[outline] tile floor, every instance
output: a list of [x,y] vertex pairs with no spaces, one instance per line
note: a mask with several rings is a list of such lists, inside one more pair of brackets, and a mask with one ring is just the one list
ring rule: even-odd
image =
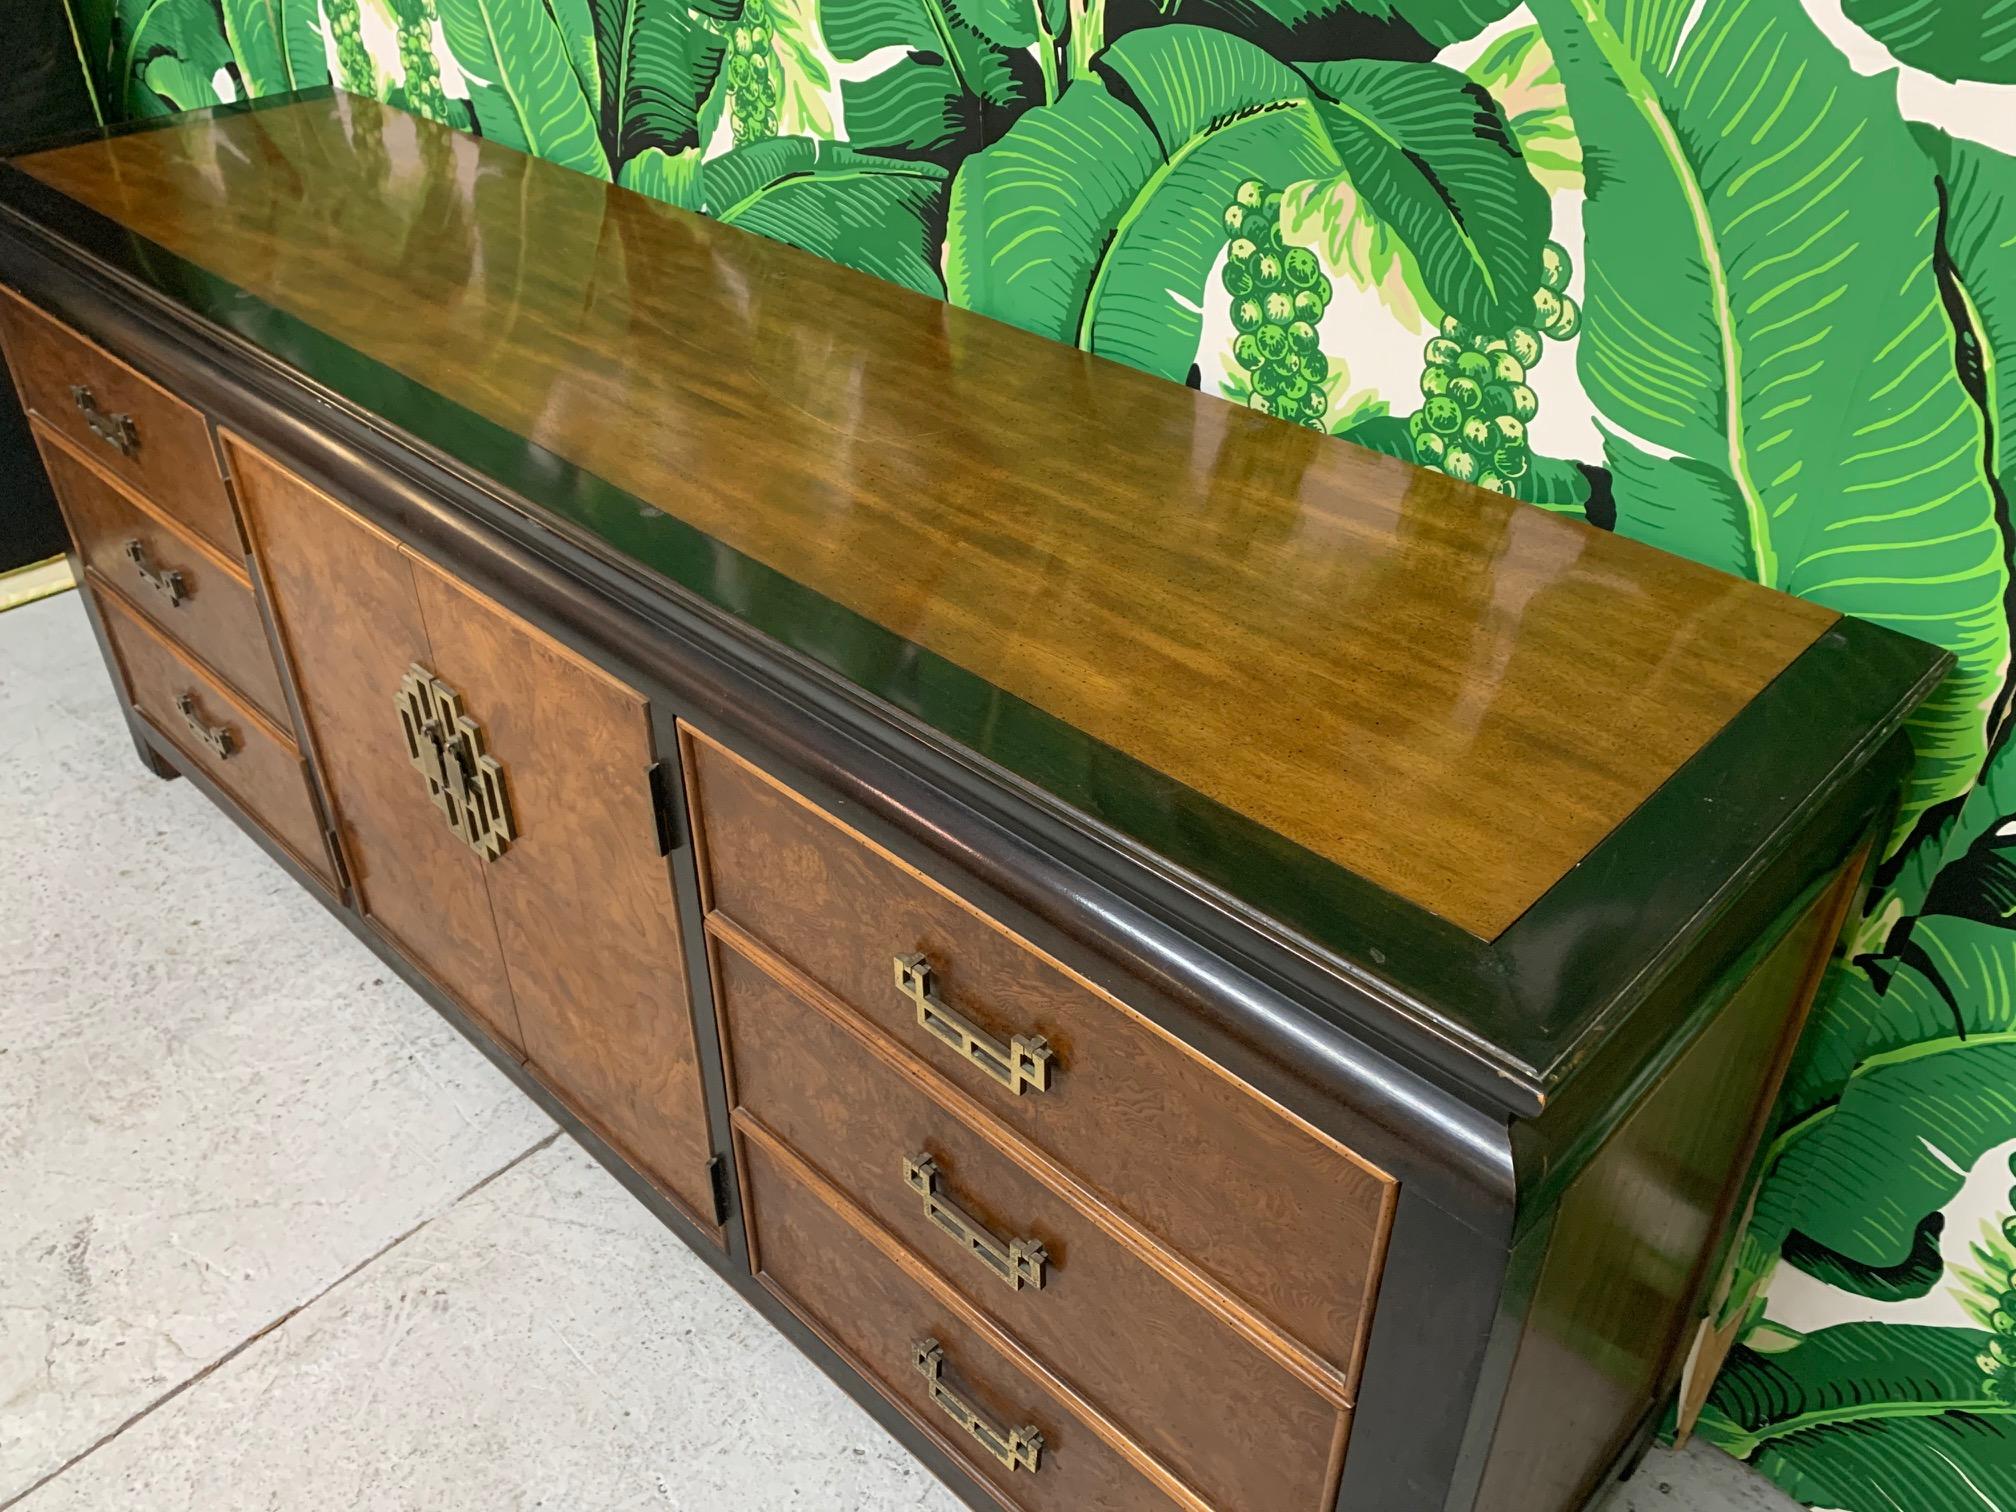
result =
[[[70,593],[0,614],[0,1512],[507,1512],[955,1512],[958,1503],[687,1251],[193,789],[144,774],[119,723],[80,605]],[[1726,1457],[1699,1450],[1655,1457],[1601,1512],[1778,1512],[1793,1505]]]

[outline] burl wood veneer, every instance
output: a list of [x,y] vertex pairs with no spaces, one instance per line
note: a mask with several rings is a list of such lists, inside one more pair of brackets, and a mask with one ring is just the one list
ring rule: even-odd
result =
[[1139,374],[373,103],[323,93],[99,135],[0,167],[0,334],[71,525],[84,594],[141,759],[209,794],[755,1306],[975,1507],[1025,1512],[1567,1512],[1588,1505],[1718,1356],[1709,1314],[1791,1047],[1885,828],[1911,713],[1945,668],[1918,643]]

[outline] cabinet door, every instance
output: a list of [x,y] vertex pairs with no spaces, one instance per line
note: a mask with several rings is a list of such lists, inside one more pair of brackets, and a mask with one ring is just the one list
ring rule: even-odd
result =
[[711,1153],[682,946],[668,864],[659,852],[650,773],[655,757],[647,703],[636,691],[430,564],[415,560],[415,577],[432,655],[430,671],[462,695],[463,710],[481,726],[488,751],[503,767],[516,835],[486,873],[528,1062],[601,1134],[705,1221],[713,1210],[707,1166]]
[[447,829],[407,755],[395,701],[409,665],[428,662],[429,648],[409,558],[395,540],[229,435],[227,454],[299,691],[309,738],[321,768],[362,910],[378,929],[502,1040],[516,1049],[520,1035],[480,859]]

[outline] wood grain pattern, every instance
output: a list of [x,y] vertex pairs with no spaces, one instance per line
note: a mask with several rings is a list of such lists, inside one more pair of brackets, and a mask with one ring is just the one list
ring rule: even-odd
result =
[[[291,718],[259,608],[244,571],[104,474],[72,444],[39,420],[33,422],[37,443],[82,560],[154,624],[283,729],[291,728]],[[150,572],[179,574],[181,598],[173,604],[149,585],[127,553],[127,542],[138,541]]]
[[362,909],[383,933],[514,1050],[522,1041],[480,860],[446,829],[405,753],[393,701],[409,665],[426,661],[431,651],[407,559],[397,542],[227,432],[223,441],[296,681],[313,746]]
[[[158,731],[193,760],[308,869],[333,886],[333,872],[302,758],[288,735],[208,675],[88,569],[86,581],[96,598],[135,706]],[[191,697],[195,714],[209,727],[228,729],[233,749],[223,758],[190,732],[177,706],[178,697]]]
[[[1327,1458],[1342,1412],[1193,1302],[1128,1248],[936,1104],[872,1048],[872,1032],[843,1026],[795,996],[724,942],[715,951],[715,975],[735,1098],[978,1307],[1047,1361],[1120,1426],[1218,1506],[1249,1512],[1328,1512],[1334,1492]],[[902,1176],[902,1158],[918,1153],[935,1159],[956,1203],[997,1237],[1025,1237],[1042,1243],[1049,1256],[1044,1287],[1011,1290],[929,1218]]]
[[1672,1390],[1700,1313],[1703,1274],[1738,1196],[1819,976],[1815,964],[1830,951],[1841,922],[1841,892],[1856,882],[1851,874],[1821,893],[1741,982],[1712,1023],[1653,1088],[1561,1197],[1476,1504],[1477,1512],[1521,1512],[1582,1505],[1639,1425],[1640,1415]]
[[[1079,1175],[1117,1209],[1185,1255],[1251,1308],[1331,1362],[1347,1389],[1358,1365],[1396,1189],[1389,1178],[1273,1107],[1129,1013],[711,741],[688,731],[688,796],[703,838],[710,907],[767,946],[1009,1127]],[[1059,1068],[1049,1091],[1017,1097],[918,1027],[913,1004],[893,986],[892,956],[913,951],[928,957],[944,999],[1001,1039],[1017,1033],[1047,1037]]]
[[635,1165],[675,1195],[705,1227],[714,1227],[708,1162],[712,1154],[674,898],[667,863],[658,853],[648,770],[655,756],[643,697],[423,560],[414,559],[414,574],[431,652],[429,669],[459,691],[505,771],[519,836],[485,873],[517,1011],[521,1046],[534,1068]]
[[21,160],[27,173],[473,411],[659,506],[767,566],[1218,802],[1486,939],[1502,932],[1833,622],[1832,612],[1260,416],[824,263],[817,258],[357,99],[340,96],[70,147]]
[[[234,561],[242,561],[244,548],[226,485],[216,463],[207,422],[201,414],[115,356],[0,287],[0,328],[24,406],[99,463]],[[140,444],[128,456],[95,435],[71,395],[71,386],[87,385],[100,411],[131,416]]]
[[[781,1149],[743,1125],[737,1147],[759,1278],[948,1453],[961,1462],[1009,1508],[1027,1512],[1168,1512],[1173,1502],[910,1274],[867,1240],[805,1183]],[[1045,1437],[1039,1471],[1007,1470],[977,1448],[930,1400],[910,1361],[914,1344],[929,1337],[944,1346],[958,1392],[1004,1427],[1033,1424]]]

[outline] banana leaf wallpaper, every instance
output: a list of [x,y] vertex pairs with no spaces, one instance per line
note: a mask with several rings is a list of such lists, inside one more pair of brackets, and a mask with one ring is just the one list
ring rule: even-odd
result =
[[2016,487],[2016,0],[1340,0],[73,0],[72,23],[107,118],[147,115],[332,81],[1298,424],[1653,543],[1948,647],[1958,668],[1913,725],[1916,766],[1886,859],[1791,1072],[1761,1189],[1716,1321],[1733,1345],[1695,1429],[1812,1506],[1851,1512],[2016,1511],[2016,751],[2011,739],[2011,490]]

